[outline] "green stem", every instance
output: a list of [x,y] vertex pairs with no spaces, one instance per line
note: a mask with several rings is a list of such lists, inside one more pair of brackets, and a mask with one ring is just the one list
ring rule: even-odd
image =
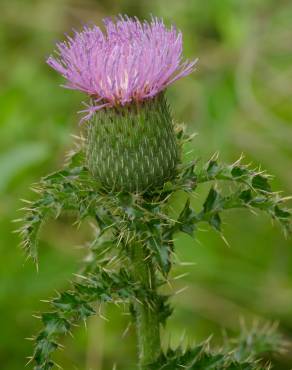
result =
[[134,302],[134,306],[136,325],[138,343],[139,363],[139,370],[148,370],[148,365],[154,362],[161,352],[159,314],[157,304],[155,300],[157,296],[157,290],[155,272],[150,258],[147,258],[147,253],[142,244],[137,244],[132,246],[131,251],[131,257],[133,273],[135,280],[138,280],[147,290],[151,292],[154,299],[150,302],[142,301],[138,298],[139,301]]

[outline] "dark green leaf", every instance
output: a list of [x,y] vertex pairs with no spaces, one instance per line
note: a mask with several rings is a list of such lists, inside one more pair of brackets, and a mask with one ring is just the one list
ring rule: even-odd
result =
[[269,192],[271,191],[271,187],[268,181],[268,178],[262,175],[258,174],[257,175],[253,177],[252,182],[252,186],[256,189],[264,191]]
[[208,176],[213,177],[217,175],[220,170],[220,168],[217,161],[213,160],[212,160],[208,162],[207,171]]
[[217,213],[211,217],[209,221],[209,224],[216,229],[216,230],[221,231],[221,219],[218,213]]
[[246,167],[242,166],[234,166],[231,171],[231,173],[232,177],[237,178],[241,177],[248,174],[248,169]]
[[179,216],[178,219],[179,230],[192,236],[196,228],[196,222],[198,221],[198,217],[194,211],[190,206],[190,199],[187,199],[187,200],[184,207]]
[[214,188],[211,188],[205,201],[203,206],[204,210],[205,213],[213,211],[220,207],[221,196],[220,195]]

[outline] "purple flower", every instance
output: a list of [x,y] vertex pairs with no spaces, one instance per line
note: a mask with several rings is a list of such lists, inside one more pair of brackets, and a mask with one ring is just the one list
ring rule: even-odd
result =
[[187,75],[193,71],[197,60],[191,62],[182,60],[182,34],[172,25],[169,30],[159,18],[152,18],[150,23],[145,21],[141,23],[137,18],[130,18],[126,16],[120,16],[114,21],[104,18],[105,32],[104,34],[98,26],[86,27],[79,33],[75,31],[73,37],[68,36],[66,41],[57,44],[57,57],[50,56],[47,62],[50,66],[62,74],[67,80],[66,88],[81,90],[91,97],[91,104],[84,112],[88,113],[82,120],[88,120],[94,112],[104,107],[111,107],[145,100],[153,97],[163,90],[169,85],[180,78]]

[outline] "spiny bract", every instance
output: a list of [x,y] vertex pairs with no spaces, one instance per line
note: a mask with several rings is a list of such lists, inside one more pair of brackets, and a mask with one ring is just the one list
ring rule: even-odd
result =
[[178,147],[168,106],[162,92],[159,96],[143,103],[140,107],[134,104],[116,109],[105,109],[95,113],[88,125],[87,144],[87,165],[93,176],[99,180],[108,190],[121,191],[140,192],[156,186],[160,186],[166,181],[173,178],[176,174],[176,168],[179,158]]

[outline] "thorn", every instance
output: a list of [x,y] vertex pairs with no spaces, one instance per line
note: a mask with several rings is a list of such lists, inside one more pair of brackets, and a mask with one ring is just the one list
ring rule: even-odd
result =
[[179,340],[179,346],[182,346],[184,341],[185,341],[186,335],[186,330],[184,329],[181,336]]
[[177,295],[183,292],[188,289],[188,286],[185,286],[185,287],[175,292],[174,295]]
[[107,322],[109,322],[109,318],[108,320],[106,317],[99,313],[100,314],[98,314],[100,318]]
[[241,154],[238,160],[237,160],[231,165],[232,167],[236,166],[240,164],[244,158],[244,154],[242,152]]
[[85,280],[89,280],[89,278],[80,274],[74,273],[73,272],[73,276],[74,276],[81,279]]
[[81,139],[82,139],[82,137],[78,135],[72,134],[70,134],[71,137],[78,140]]
[[291,200],[292,199],[292,195],[290,196],[288,196],[281,198],[280,199],[281,202],[285,202]]
[[129,323],[122,334],[122,339],[124,339],[128,333],[131,326],[132,326],[131,322],[129,322]]
[[151,254],[149,253],[144,259],[143,261],[147,261],[150,257],[151,259]]
[[185,273],[178,275],[174,277],[173,276],[173,280],[178,280],[184,277],[189,275],[188,271],[187,273]]
[[150,289],[152,289],[152,278],[151,273],[149,267],[148,269],[148,273],[149,285]]
[[34,357],[32,356],[26,358],[30,359],[29,360],[25,365],[26,368],[31,362],[32,364],[32,362],[34,359]]
[[[20,234],[24,231],[23,230],[22,228],[14,230],[11,232],[14,234]],[[21,221],[17,221],[13,220],[10,222],[19,222]]]
[[106,317],[101,314],[101,311],[102,307],[100,304],[99,307],[98,314],[100,318],[107,322],[109,322],[109,321]]
[[23,222],[25,221],[21,218],[17,218],[19,219],[15,219],[11,220],[12,223]]
[[211,157],[208,162],[214,161],[218,160],[219,156],[219,151],[216,151]]
[[142,301],[141,301],[136,297],[133,298],[140,304],[143,305]]
[[229,243],[223,234],[220,234],[221,237],[224,242],[227,246],[228,247],[230,248],[230,244]]
[[198,264],[194,262],[193,262],[179,262],[178,265],[183,266],[194,266]]
[[19,200],[27,204],[32,204],[33,202],[25,199],[21,199]]

